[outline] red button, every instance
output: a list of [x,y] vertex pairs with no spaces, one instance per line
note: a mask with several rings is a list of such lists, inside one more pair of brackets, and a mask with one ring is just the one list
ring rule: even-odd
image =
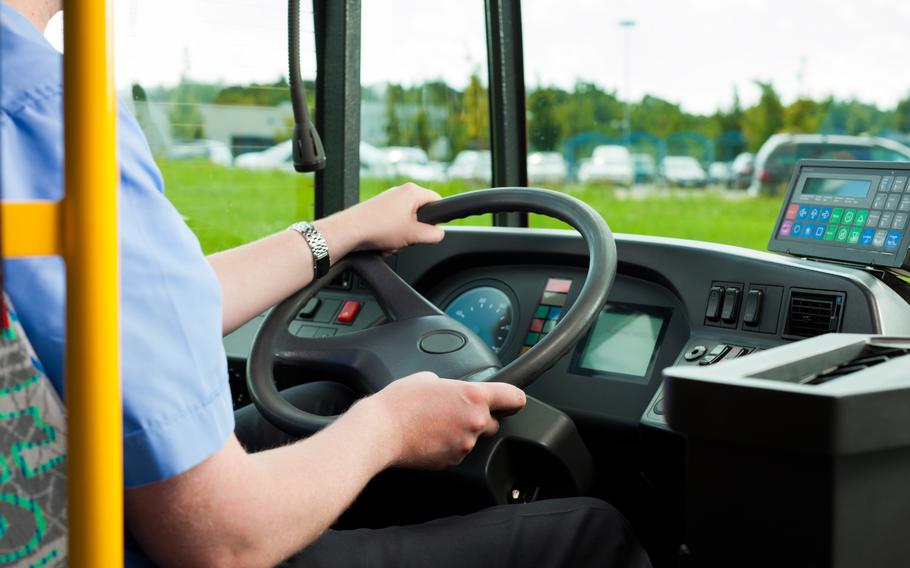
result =
[[566,279],[549,278],[546,284],[545,290],[548,292],[555,292],[567,294],[571,290],[572,280]]
[[362,304],[359,302],[350,300],[345,302],[341,310],[336,319],[337,323],[347,324],[351,324],[358,314]]

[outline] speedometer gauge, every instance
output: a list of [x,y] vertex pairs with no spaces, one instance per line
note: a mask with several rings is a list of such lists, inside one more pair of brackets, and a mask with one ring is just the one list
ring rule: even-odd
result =
[[462,323],[481,338],[494,352],[499,353],[511,333],[513,316],[513,305],[509,297],[500,289],[490,286],[482,286],[468,290],[456,297],[446,308],[446,314]]

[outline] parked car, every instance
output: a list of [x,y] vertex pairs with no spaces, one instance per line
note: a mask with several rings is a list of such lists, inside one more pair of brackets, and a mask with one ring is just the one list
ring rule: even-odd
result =
[[657,176],[657,165],[654,157],[649,154],[633,154],[634,180],[635,183],[646,183],[654,181]]
[[177,160],[204,159],[212,163],[224,166],[231,166],[233,161],[233,156],[229,147],[225,144],[216,140],[200,139],[196,140],[178,141],[169,147],[166,152],[168,158]]
[[426,151],[417,147],[409,147],[393,146],[384,149],[385,155],[392,167],[396,177],[405,178],[409,180],[424,182],[438,182],[443,181],[447,178],[444,169],[439,163],[430,161]]
[[708,177],[708,182],[712,184],[725,185],[728,183],[731,176],[731,164],[727,162],[713,162],[709,165],[707,173]]
[[895,141],[880,137],[818,134],[775,134],[768,138],[756,154],[755,161],[755,174],[748,190],[750,194],[781,194],[786,190],[787,184],[796,163],[803,159],[839,159],[893,161],[910,161],[910,148]]
[[747,189],[751,183],[754,172],[754,154],[748,152],[744,152],[737,155],[731,164],[731,170],[728,182],[728,188],[735,189]]
[[631,186],[634,181],[634,167],[632,157],[627,147],[616,145],[603,145],[595,148],[590,160],[583,161],[578,172],[578,178],[582,183],[599,182],[605,181],[620,185]]
[[478,181],[489,183],[492,177],[492,167],[491,154],[489,150],[463,150],[458,153],[446,172],[449,179],[456,179]]
[[669,185],[683,187],[702,187],[706,185],[707,181],[706,173],[700,164],[694,157],[686,156],[666,156],[662,162],[661,167],[661,173],[663,178]]
[[529,154],[527,160],[528,181],[533,184],[561,184],[565,182],[567,175],[567,164],[561,153],[549,151],[551,152],[534,152]]
[[[236,167],[255,170],[266,170],[273,169],[293,171],[292,140],[287,140],[276,145],[261,151],[244,153],[238,156],[233,162]],[[395,176],[395,171],[384,152],[365,142],[360,142],[360,177],[391,178]]]

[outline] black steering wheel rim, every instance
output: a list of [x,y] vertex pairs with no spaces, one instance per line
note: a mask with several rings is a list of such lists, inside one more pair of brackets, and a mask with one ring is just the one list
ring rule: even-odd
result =
[[[603,218],[586,203],[560,192],[533,188],[495,188],[462,193],[424,206],[417,213],[421,222],[438,224],[477,214],[520,211],[547,215],[565,222],[577,230],[587,245],[589,261],[588,273],[579,294],[553,330],[531,349],[504,367],[499,367],[498,358],[485,346],[478,348],[479,338],[440,311],[391,271],[377,253],[356,253],[336,263],[326,276],[295,293],[271,310],[257,332],[247,364],[247,384],[253,402],[270,423],[295,436],[309,435],[331,423],[336,417],[317,415],[298,409],[281,396],[274,381],[273,366],[276,359],[293,364],[311,364],[318,361],[326,370],[357,366],[383,370],[372,374],[384,375],[367,385],[367,390],[379,390],[383,385],[409,373],[407,367],[383,365],[382,358],[394,337],[385,332],[364,330],[348,339],[312,340],[288,340],[288,327],[304,304],[344,270],[353,269],[366,279],[391,319],[408,328],[408,335],[448,332],[464,337],[472,350],[447,357],[464,359],[453,366],[444,358],[427,358],[425,354],[415,352],[415,365],[425,365],[431,368],[414,368],[411,372],[432,369],[438,361],[444,371],[454,368],[458,371],[439,375],[468,380],[505,382],[524,388],[571,350],[592,325],[605,304],[616,273],[617,255],[612,233]],[[374,344],[372,349],[351,349],[351,340]],[[329,347],[324,354],[318,345]],[[370,329],[383,330],[386,324]]]

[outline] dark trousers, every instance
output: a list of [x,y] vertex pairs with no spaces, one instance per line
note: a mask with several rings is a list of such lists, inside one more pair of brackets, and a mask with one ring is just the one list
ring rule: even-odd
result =
[[[648,558],[625,518],[609,504],[593,498],[570,498],[488,508],[470,515],[448,517],[416,525],[391,527],[379,529],[329,530],[311,545],[281,565],[291,567],[513,567],[651,567]],[[299,407],[323,414],[336,414],[349,406],[355,398],[353,391],[334,383],[312,383],[283,391],[286,398]],[[293,438],[273,427],[251,405],[236,412],[236,435],[248,450],[256,451],[291,442]]]

